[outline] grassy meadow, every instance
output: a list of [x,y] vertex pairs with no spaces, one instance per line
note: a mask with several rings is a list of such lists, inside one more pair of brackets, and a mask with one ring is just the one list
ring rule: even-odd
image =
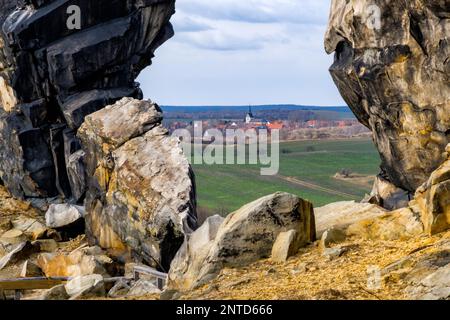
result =
[[[377,174],[380,161],[377,151],[370,139],[353,139],[349,140],[323,140],[284,142],[280,144],[280,167],[279,174],[275,176],[260,176],[260,166],[252,165],[193,165],[196,177],[198,205],[203,214],[219,214],[224,215],[237,209],[247,203],[269,194],[279,191],[290,192],[310,201],[317,207],[336,201],[351,200],[360,200],[371,190],[372,176]],[[358,179],[341,180],[334,178],[335,174],[344,168],[350,170],[354,173],[360,175]]]

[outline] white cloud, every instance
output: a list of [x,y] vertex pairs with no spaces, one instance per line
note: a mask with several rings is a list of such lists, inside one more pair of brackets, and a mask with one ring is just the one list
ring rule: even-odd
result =
[[175,39],[200,48],[215,50],[256,50],[272,43],[286,42],[294,36],[298,36],[295,32],[301,26],[305,26],[313,30],[326,24],[326,15],[322,14],[328,10],[327,1],[313,0],[225,0],[178,0],[177,5],[177,12],[174,17],[173,22],[176,32],[183,33],[189,32],[189,35],[182,35]]
[[333,58],[325,54],[323,47],[323,39],[329,12],[330,0],[177,0],[177,12],[172,20],[175,28],[175,37],[158,49],[152,66],[143,72],[139,80],[146,96],[162,104],[183,105],[251,104],[291,103],[314,105],[344,105],[342,100],[328,73]]
[[208,1],[202,0],[179,0],[177,4],[178,10],[191,14],[208,18],[213,19],[259,23],[266,23],[285,22],[306,24],[322,24],[327,22],[324,18],[322,12],[328,9],[328,1],[312,0],[212,0]]

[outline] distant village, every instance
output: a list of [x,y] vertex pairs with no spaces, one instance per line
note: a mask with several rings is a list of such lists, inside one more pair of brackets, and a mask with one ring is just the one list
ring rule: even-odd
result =
[[[194,130],[195,126],[199,126],[200,120],[202,129],[205,132],[210,129],[216,129],[225,133],[227,129],[232,129],[236,130],[240,129],[245,130],[253,129],[259,132],[259,130],[267,130],[269,133],[274,130],[279,130],[283,141],[284,140],[316,139],[356,137],[370,135],[370,131],[359,123],[356,118],[346,119],[338,119],[338,115],[332,115],[328,114],[324,116],[319,112],[305,112],[292,116],[292,112],[283,114],[284,119],[277,119],[272,116],[279,113],[266,111],[259,113],[253,111],[250,105],[248,111],[244,117],[238,118],[234,118],[229,115],[225,120],[220,112],[200,115],[196,117],[189,115],[190,119],[183,119],[187,115],[177,114],[170,114],[166,117],[165,126],[172,132],[179,129],[183,129]],[[271,120],[263,117],[269,113]]]

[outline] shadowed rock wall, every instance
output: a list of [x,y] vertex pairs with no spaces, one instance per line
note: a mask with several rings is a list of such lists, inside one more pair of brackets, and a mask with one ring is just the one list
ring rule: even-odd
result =
[[[60,196],[75,201],[82,200],[85,190],[84,179],[79,179],[83,172],[83,154],[79,151],[81,147],[75,133],[86,116],[124,97],[142,98],[142,93],[135,80],[141,70],[150,64],[155,50],[174,34],[169,20],[174,12],[175,0],[0,0],[0,23],[2,27],[0,42],[0,148],[0,178],[15,197],[35,198]],[[72,5],[78,5],[81,11],[81,30],[67,28],[67,21],[71,16],[67,10]]]

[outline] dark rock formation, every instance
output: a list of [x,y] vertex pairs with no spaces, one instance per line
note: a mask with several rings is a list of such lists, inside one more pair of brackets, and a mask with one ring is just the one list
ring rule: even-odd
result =
[[[336,52],[334,64],[330,68],[331,74],[343,97],[361,122],[372,130],[374,140],[382,157],[381,172],[374,196],[377,201],[391,209],[397,207],[390,199],[384,199],[382,193],[394,196],[394,200],[406,204],[411,196],[446,159],[445,147],[449,141],[450,129],[450,19],[450,2],[437,0],[402,0],[394,2],[385,0],[359,1],[333,0],[329,25],[325,41],[325,46],[328,53]],[[387,190],[376,191],[383,185],[387,186]]]
[[[174,33],[168,20],[174,12],[175,0],[0,0],[0,22],[2,26],[0,41],[0,141],[0,178],[15,197],[38,198],[59,196],[76,201],[82,200],[85,192],[85,182],[82,176],[84,154],[79,151],[81,147],[75,133],[86,116],[124,97],[142,98],[142,94],[135,80],[142,69],[151,63],[154,51]],[[80,8],[81,30],[69,28],[67,22],[71,15],[68,7],[76,4]]]

